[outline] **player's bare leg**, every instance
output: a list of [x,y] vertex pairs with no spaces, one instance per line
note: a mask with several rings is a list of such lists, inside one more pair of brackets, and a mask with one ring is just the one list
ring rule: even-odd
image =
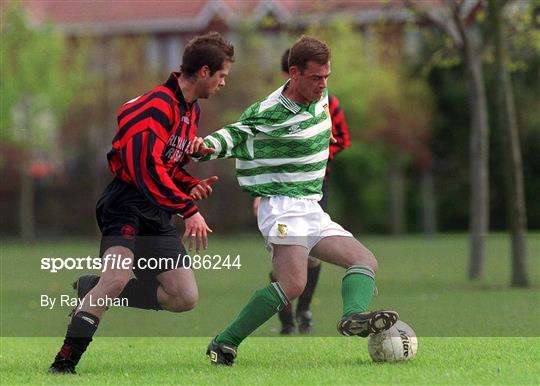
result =
[[[320,271],[321,261],[318,259],[310,256],[308,260],[306,285],[303,292],[298,298],[295,317],[293,317],[293,308],[291,303],[278,312],[278,316],[281,323],[280,335],[292,335],[295,331],[295,327],[294,318],[298,326],[298,332],[301,334],[310,334],[313,329],[312,315],[310,307],[314,291],[317,285],[319,275]],[[277,278],[272,270],[270,273],[270,282],[277,281]]]
[[[110,266],[105,265],[104,271],[95,287],[90,290],[82,300],[77,308],[74,312],[67,330],[65,339],[62,347],[56,356],[54,361],[51,365],[49,371],[53,373],[75,373],[75,367],[91,341],[106,307],[97,305],[97,299],[103,299],[107,297],[114,299],[121,293],[124,287],[131,277],[131,270],[133,263],[133,254],[131,250],[125,247],[119,246],[108,248],[103,255],[104,259],[107,256],[114,257],[120,264],[110,264]],[[106,264],[107,260],[102,260]]]
[[385,310],[368,312],[368,308],[375,288],[375,273],[378,268],[377,260],[371,251],[353,237],[337,236],[324,237],[310,252],[322,260],[346,268],[347,270],[342,282],[343,316],[338,325],[338,331],[344,335],[355,335],[366,337],[371,333],[376,333],[390,328],[398,320],[398,314],[394,311]]
[[274,275],[290,301],[295,299],[301,295],[306,285],[307,277],[308,251],[306,247],[295,245],[279,245],[273,244],[273,257],[272,262]]
[[295,317],[298,327],[298,332],[303,335],[313,333],[313,325],[312,314],[310,307],[315,289],[316,289],[321,268],[321,261],[318,259],[310,256],[308,260],[307,277],[306,285],[304,291],[298,298]]
[[167,271],[156,276],[160,284],[157,290],[157,297],[159,302],[163,309],[173,312],[182,312],[191,310],[196,306],[198,299],[198,290],[194,274],[191,269],[183,268],[178,268],[173,270]]
[[375,273],[378,268],[378,263],[373,253],[354,237],[338,236],[330,236],[322,239],[315,245],[311,251],[311,255],[316,257],[323,261],[346,268],[356,265],[364,265],[370,267]]
[[[110,248],[105,251],[104,256],[110,255],[123,262],[119,264],[115,263],[105,267],[104,271],[101,275],[99,281],[93,289],[87,294],[82,302],[82,306],[77,309],[75,314],[82,311],[93,315],[100,319],[106,308],[105,306],[97,306],[95,301],[93,301],[94,305],[91,305],[90,296],[93,300],[107,297],[114,298],[118,297],[130,279],[132,274],[133,258],[133,253],[130,249],[119,246]],[[127,269],[119,268],[120,264]]]

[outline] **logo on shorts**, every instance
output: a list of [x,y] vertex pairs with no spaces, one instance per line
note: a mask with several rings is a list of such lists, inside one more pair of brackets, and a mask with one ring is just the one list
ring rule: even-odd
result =
[[287,225],[278,223],[278,237],[283,238],[287,236],[288,232],[288,230]]
[[129,225],[123,225],[121,229],[121,234],[123,238],[130,240],[134,238],[135,234],[135,230],[133,226]]

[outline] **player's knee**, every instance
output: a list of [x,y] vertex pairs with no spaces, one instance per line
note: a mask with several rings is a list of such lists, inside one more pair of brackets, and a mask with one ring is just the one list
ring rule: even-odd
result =
[[180,299],[165,307],[168,311],[174,312],[178,312],[178,313],[192,310],[196,307],[197,303],[197,300]]
[[182,298],[182,310],[180,311],[187,311],[191,310],[195,308],[198,302],[198,294],[196,293],[192,293],[184,295]]
[[378,262],[374,254],[370,250],[366,249],[360,253],[352,257],[352,259],[350,260],[347,268],[356,265],[360,265],[370,267],[375,273],[378,269]]
[[304,281],[298,280],[300,281],[291,282],[287,283],[284,285],[282,284],[283,289],[289,300],[291,300],[295,299],[303,293],[306,283],[305,279]]
[[375,256],[371,251],[367,250],[364,256],[363,257],[363,265],[367,265],[368,266],[375,272],[377,272],[378,268],[378,262]]
[[177,293],[172,296],[166,309],[172,312],[182,312],[189,311],[195,308],[198,302],[198,291],[186,291],[182,293]]

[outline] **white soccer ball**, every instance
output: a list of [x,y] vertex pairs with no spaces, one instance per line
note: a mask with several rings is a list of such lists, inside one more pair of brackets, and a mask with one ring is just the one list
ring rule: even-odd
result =
[[377,334],[371,334],[368,338],[368,350],[371,357],[375,362],[389,362],[406,361],[411,359],[416,355],[418,346],[417,338],[415,332],[409,325],[399,319],[394,326],[387,330]]

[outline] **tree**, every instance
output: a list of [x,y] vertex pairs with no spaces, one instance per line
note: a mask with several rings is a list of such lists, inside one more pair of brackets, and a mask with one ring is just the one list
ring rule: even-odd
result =
[[497,123],[503,147],[503,162],[507,207],[507,213],[512,243],[512,271],[511,286],[528,286],[528,280],[526,258],[526,212],[521,151],[511,79],[507,67],[508,57],[505,36],[503,32],[504,27],[501,13],[505,3],[498,0],[488,0],[488,16],[491,27],[494,50],[494,58],[496,70],[496,97]]
[[[35,236],[34,215],[34,178],[30,172],[31,164],[38,154],[46,154],[50,156],[58,154],[57,143],[57,129],[76,91],[76,86],[80,80],[80,72],[75,70],[81,58],[69,52],[65,39],[47,23],[32,27],[20,7],[15,1],[2,8],[2,64],[0,68],[1,80],[1,107],[0,120],[2,140],[17,147],[22,154],[22,161],[18,166],[20,177],[19,225],[21,237],[31,241]],[[70,64],[65,58],[73,59]]]
[[385,150],[389,163],[390,230],[392,234],[400,234],[405,231],[406,223],[405,189],[406,177],[406,167],[412,162],[413,166],[420,172],[420,194],[422,209],[422,226],[426,234],[434,233],[436,228],[434,204],[434,196],[431,172],[432,168],[431,161],[430,139],[431,135],[431,96],[423,81],[410,79],[398,70],[400,65],[393,68],[386,67],[390,77],[395,81],[389,88],[381,88],[380,92],[374,100],[371,108],[367,114],[368,120],[374,122],[365,136],[366,140],[379,142]]
[[489,181],[488,164],[489,150],[487,101],[482,63],[483,44],[478,24],[474,18],[477,8],[481,4],[477,1],[445,0],[442,5],[436,8],[431,8],[431,4],[427,4],[420,1],[408,0],[403,0],[408,9],[419,17],[419,21],[426,20],[445,34],[451,41],[453,45],[458,51],[465,65],[469,95],[469,103],[471,108],[470,127],[470,175],[471,191],[469,219],[471,248],[468,275],[470,279],[479,279],[484,276],[485,258],[485,241],[489,228]]

